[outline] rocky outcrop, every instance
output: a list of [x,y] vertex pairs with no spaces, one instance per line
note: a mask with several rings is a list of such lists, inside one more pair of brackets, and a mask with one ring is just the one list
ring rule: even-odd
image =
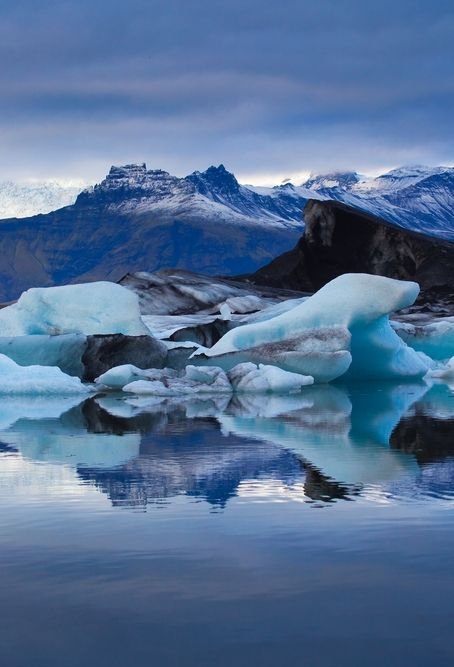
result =
[[423,299],[429,300],[443,298],[454,301],[454,244],[400,228],[379,218],[337,202],[309,200],[305,210],[305,232],[294,249],[280,256],[248,278],[251,282],[298,290],[315,291],[334,278],[348,272],[368,273],[418,282],[421,286]]
[[164,368],[168,351],[163,343],[151,336],[126,336],[122,334],[112,334],[110,335],[95,335],[87,336],[86,346],[82,358],[84,373],[82,379],[90,382],[100,375],[113,367],[125,364],[132,364],[142,369],[157,368]]

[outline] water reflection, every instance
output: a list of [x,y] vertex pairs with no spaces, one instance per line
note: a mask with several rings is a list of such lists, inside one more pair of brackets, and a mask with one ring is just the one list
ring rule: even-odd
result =
[[232,497],[239,496],[250,501],[265,496],[269,499],[291,498],[318,504],[361,498],[401,499],[410,497],[451,499],[454,495],[454,399],[446,385],[387,385],[365,386],[358,384],[348,387],[320,386],[308,387],[300,394],[292,396],[238,396],[179,401],[106,395],[79,403],[74,399],[3,400],[0,409],[0,452],[5,456],[13,456],[40,464],[64,465],[72,470],[78,483],[90,486],[107,495],[114,506],[145,509],[149,503],[166,503],[179,496],[204,500],[216,508],[223,508]]

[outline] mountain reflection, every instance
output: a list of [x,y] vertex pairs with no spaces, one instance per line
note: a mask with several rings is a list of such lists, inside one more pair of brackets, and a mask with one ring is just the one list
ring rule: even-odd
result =
[[419,496],[451,499],[454,495],[454,398],[446,385],[390,385],[337,387],[329,385],[305,388],[301,394],[283,397],[250,395],[179,401],[109,395],[96,397],[77,404],[77,400],[36,399],[32,400],[3,399],[0,409],[0,455],[16,455],[33,462],[69,465],[81,483],[92,486],[108,496],[114,506],[145,509],[149,504],[167,503],[179,496],[204,500],[214,507],[223,508],[230,499],[240,495],[249,500],[265,495],[272,501],[278,485],[292,497],[318,504],[383,494],[389,499]]

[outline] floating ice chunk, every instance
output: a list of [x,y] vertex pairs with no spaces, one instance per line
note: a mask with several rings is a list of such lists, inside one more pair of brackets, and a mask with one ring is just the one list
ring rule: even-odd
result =
[[215,367],[204,367],[203,369],[198,367],[188,366],[183,373],[175,371],[171,369],[155,370],[152,372],[147,372],[147,379],[134,381],[127,384],[123,387],[123,392],[133,393],[141,395],[168,396],[184,395],[194,393],[232,393],[232,387],[225,373],[221,368]]
[[313,296],[294,308],[270,320],[237,327],[226,334],[211,348],[203,353],[195,352],[192,356],[194,363],[205,364],[215,363],[228,370],[241,361],[249,361],[274,365],[286,370],[314,376],[316,381],[328,381],[348,372],[348,377],[375,379],[410,378],[421,377],[428,371],[428,365],[414,350],[408,347],[390,326],[388,316],[391,312],[411,305],[418,295],[419,287],[416,283],[396,280],[384,277],[365,274],[344,274],[327,284]]
[[257,367],[254,363],[246,362],[236,366],[228,373],[228,377],[233,387],[235,392],[253,392],[258,393],[279,392],[286,393],[299,391],[301,387],[313,384],[314,380],[313,377],[285,371],[277,367],[261,364]]
[[102,384],[107,387],[114,389],[121,389],[126,385],[136,380],[146,378],[148,372],[131,364],[125,364],[112,368],[101,375],[94,381],[98,384]]
[[444,360],[454,356],[454,317],[446,317],[433,322],[421,324],[415,324],[407,322],[392,322],[393,328],[404,341],[411,347],[418,351],[423,352],[433,359],[438,360]]
[[53,335],[71,333],[98,334],[120,333],[132,335],[141,335],[149,333],[140,318],[139,302],[136,294],[118,284],[107,282],[95,282],[91,283],[44,288],[32,288],[23,293],[17,303],[0,310],[0,331],[3,336],[15,336],[45,334]]
[[79,379],[65,374],[58,367],[30,366],[24,367],[20,366],[7,356],[0,354],[0,374],[1,378],[0,387],[0,394],[15,395],[53,395],[58,396],[65,395],[89,393],[90,389],[87,385],[83,385]]
[[454,357],[452,357],[445,365],[439,368],[431,369],[428,373],[428,377],[438,379],[450,381],[454,381]]

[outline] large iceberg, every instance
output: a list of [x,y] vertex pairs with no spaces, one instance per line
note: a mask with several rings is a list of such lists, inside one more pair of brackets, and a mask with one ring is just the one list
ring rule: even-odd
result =
[[94,282],[82,284],[43,288],[32,288],[23,293],[17,303],[0,310],[0,333],[3,337],[33,335],[53,335],[73,333],[80,334],[113,334],[120,333],[135,336],[150,333],[141,320],[138,296],[122,286],[108,282]]
[[419,286],[415,283],[366,274],[343,274],[326,285],[310,298],[290,310],[268,320],[244,325],[230,331],[210,349],[193,352],[191,363],[216,365],[228,370],[239,363],[247,361],[274,365],[288,371],[313,376],[317,382],[326,382],[343,375],[349,378],[366,379],[421,378],[429,369],[428,360],[406,345],[390,326],[388,314],[413,304],[419,292]]
[[52,395],[57,396],[88,393],[91,388],[87,385],[83,385],[79,379],[65,374],[58,367],[30,366],[24,367],[17,364],[7,356],[0,354],[0,373],[1,377],[0,388],[0,394],[15,395]]

